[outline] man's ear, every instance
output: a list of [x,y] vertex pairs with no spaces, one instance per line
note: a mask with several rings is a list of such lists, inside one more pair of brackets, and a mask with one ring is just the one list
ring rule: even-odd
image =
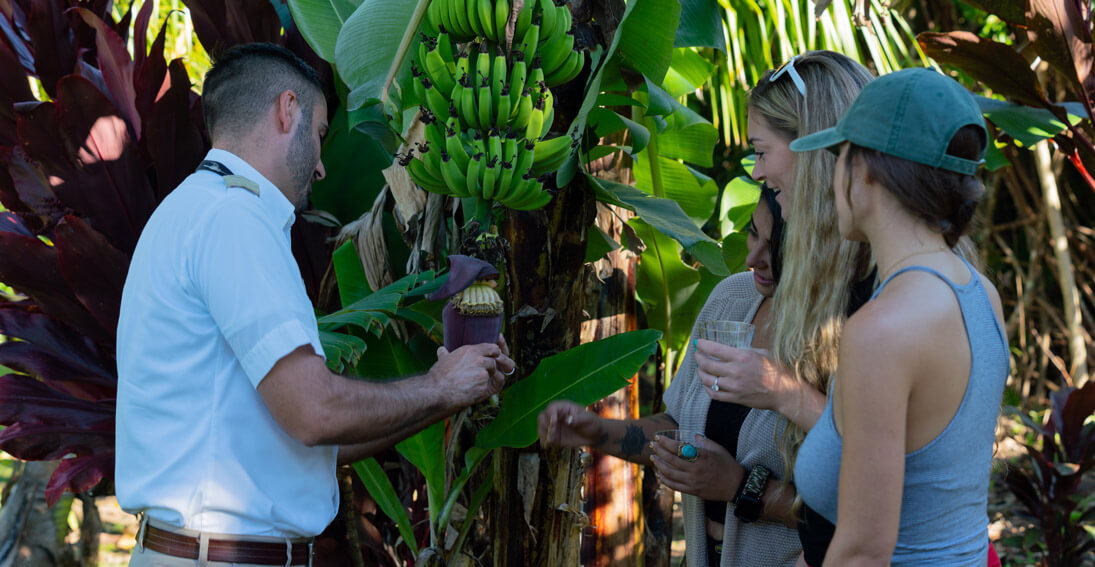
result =
[[287,134],[291,132],[294,124],[297,118],[296,115],[299,108],[299,100],[293,90],[285,90],[278,95],[275,106],[275,119],[278,132]]

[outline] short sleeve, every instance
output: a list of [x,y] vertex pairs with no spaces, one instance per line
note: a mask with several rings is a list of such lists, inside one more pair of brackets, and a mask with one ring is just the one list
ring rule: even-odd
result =
[[248,194],[242,193],[227,200],[198,225],[191,253],[190,269],[198,294],[253,385],[257,386],[279,360],[302,345],[311,345],[318,355],[322,356],[315,316],[286,236],[265,218],[257,200]]

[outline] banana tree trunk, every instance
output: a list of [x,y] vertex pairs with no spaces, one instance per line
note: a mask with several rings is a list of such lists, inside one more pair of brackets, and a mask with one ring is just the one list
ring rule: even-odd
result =
[[[643,521],[641,501],[642,490],[639,466],[614,457],[593,453],[585,482],[586,510],[592,523],[591,535],[583,541],[582,564],[588,567],[639,567],[643,565]],[[620,248],[594,264],[599,278],[604,284],[594,304],[586,308],[593,317],[583,325],[582,341],[587,342],[638,329],[635,290],[638,256],[629,250]],[[627,387],[607,397],[594,408],[600,416],[611,419],[637,419],[639,415],[639,384],[636,376]],[[633,215],[629,211],[609,205],[600,205],[596,225],[617,241],[622,241],[623,224]]]
[[[518,364],[518,376],[527,376],[542,358],[580,345],[588,272],[584,262],[587,232],[593,222],[596,210],[592,193],[584,179],[579,176],[543,209],[529,213],[509,212],[501,231],[511,246],[507,269],[509,339],[514,357]],[[494,566],[501,567],[520,565],[571,566],[579,564],[580,532],[586,522],[580,499],[582,476],[578,450],[541,450],[535,445],[529,449],[500,451],[495,460],[495,485],[488,503]]]
[[52,512],[45,502],[45,488],[57,464],[52,461],[31,461],[24,463],[18,475],[12,478],[14,486],[5,498],[0,516],[0,567],[55,567],[62,553]]

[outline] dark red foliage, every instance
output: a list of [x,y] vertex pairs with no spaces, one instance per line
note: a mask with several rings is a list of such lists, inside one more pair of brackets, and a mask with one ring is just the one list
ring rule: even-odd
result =
[[[200,100],[181,60],[167,61],[164,55],[165,34],[162,28],[150,46],[146,40],[153,4],[146,1],[138,14],[126,13],[118,22],[109,17],[110,0],[0,0],[0,202],[8,211],[0,215],[0,279],[27,299],[0,304],[0,334],[14,340],[0,344],[0,364],[17,372],[0,378],[0,449],[22,459],[62,459],[45,491],[51,504],[65,491],[84,491],[113,476],[116,387],[115,336],[124,277],[140,232],[157,204],[195,168],[210,145],[202,126]],[[320,61],[293,29],[286,35],[270,0],[187,0],[200,40],[214,55],[233,45],[256,40],[285,44],[316,66]],[[299,248],[309,253],[302,263],[310,291],[330,259],[320,234]],[[39,80],[50,102],[36,100],[28,78]],[[124,48],[132,32],[135,56]],[[321,76],[331,77],[330,69],[322,65]]]

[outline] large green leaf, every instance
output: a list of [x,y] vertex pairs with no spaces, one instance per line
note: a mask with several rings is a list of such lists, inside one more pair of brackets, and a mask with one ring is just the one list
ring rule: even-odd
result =
[[760,193],[760,184],[745,176],[740,176],[731,180],[723,190],[720,206],[720,226],[722,234],[728,234],[743,231],[759,199]]
[[437,525],[438,513],[445,498],[445,450],[444,446],[445,422],[441,420],[396,445],[396,449],[422,473],[426,482],[431,526]]
[[323,144],[322,157],[327,176],[314,183],[310,199],[314,208],[333,213],[344,224],[351,222],[369,210],[386,183],[381,171],[392,164],[392,156],[374,138],[349,125],[349,114],[340,108],[332,117],[329,133]]
[[636,285],[636,292],[644,307],[647,323],[650,327],[664,332],[663,340],[668,351],[680,352],[689,337],[692,326],[711,290],[722,278],[703,270],[696,270],[682,261],[677,244],[639,218],[633,218],[629,222],[646,246],[639,264]]
[[340,333],[320,330],[319,335],[326,359],[326,363],[329,369],[337,373],[343,373],[345,369],[355,366],[361,357],[367,349],[367,345],[364,340],[356,336]]
[[722,11],[717,0],[682,0],[680,22],[674,42],[675,47],[713,47],[725,53],[726,49],[721,15]]
[[[702,226],[713,214],[718,191],[716,186],[705,184],[693,174],[689,168],[678,161],[664,157],[657,157],[658,167],[657,171],[665,197],[678,203],[683,211],[691,218],[697,227]],[[635,156],[633,171],[637,188],[653,194],[653,170],[650,166],[650,154],[641,153]],[[663,140],[659,138],[659,144]]]
[[701,231],[691,219],[682,211],[680,206],[676,201],[654,197],[634,187],[611,181],[588,176],[589,181],[599,200],[629,209],[660,232],[675,240],[690,254],[698,260],[714,274],[724,276],[730,273],[723,262],[721,252],[717,243]]
[[334,251],[332,255],[332,265],[334,269],[339,290],[341,305],[348,306],[372,293],[355,247],[353,240],[349,240]]
[[656,83],[661,83],[672,60],[673,45],[681,14],[681,6],[679,0],[643,0],[628,3],[625,15],[617,28],[614,44],[618,41],[618,53],[630,66]]
[[355,375],[377,380],[396,379],[425,373],[436,360],[437,344],[422,334],[415,335],[406,343],[390,330],[378,336],[366,335],[367,349],[356,365]]
[[335,64],[341,76],[351,90],[349,109],[353,110],[372,100],[384,99],[387,83],[394,69],[400,68],[411,44],[406,41],[397,41],[396,38],[413,37],[421,11],[419,5],[430,0],[416,2],[405,0],[364,0],[345,23],[338,36],[335,48]]
[[683,105],[678,105],[675,111],[667,117],[667,127],[658,140],[659,149],[662,157],[672,159],[679,159],[689,163],[704,167],[712,167],[714,148],[718,140],[718,131],[706,120]]
[[356,462],[353,467],[371,497],[375,500],[382,511],[390,518],[396,521],[400,533],[404,541],[411,550],[413,555],[417,556],[418,548],[407,511],[402,505],[392,484],[380,465],[375,459],[371,458]]
[[294,21],[301,33],[309,44],[324,60],[332,63],[335,59],[335,45],[340,31],[362,0],[289,0],[288,5]]
[[626,128],[631,133],[632,152],[636,154],[646,147],[649,142],[651,134],[646,127],[620,115],[609,109],[597,107],[589,111],[589,122],[598,137],[602,138]]
[[705,57],[690,48],[677,48],[672,51],[671,64],[660,84],[672,97],[679,97],[695,91],[706,82],[716,68]]
[[[984,116],[999,128],[1024,146],[1029,148],[1039,141],[1050,138],[1066,129],[1066,125],[1047,109],[1031,107],[993,99],[977,95],[975,98]],[[1086,114],[1082,104],[1075,102],[1069,102],[1058,105],[1064,107],[1073,125],[1080,123]]]
[[648,329],[625,333],[578,346],[542,360],[531,375],[510,387],[504,394],[498,416],[479,432],[475,446],[489,449],[500,447],[525,447],[537,440],[537,417],[550,401],[565,399],[584,405],[590,404],[625,386],[652,354],[662,333]]

